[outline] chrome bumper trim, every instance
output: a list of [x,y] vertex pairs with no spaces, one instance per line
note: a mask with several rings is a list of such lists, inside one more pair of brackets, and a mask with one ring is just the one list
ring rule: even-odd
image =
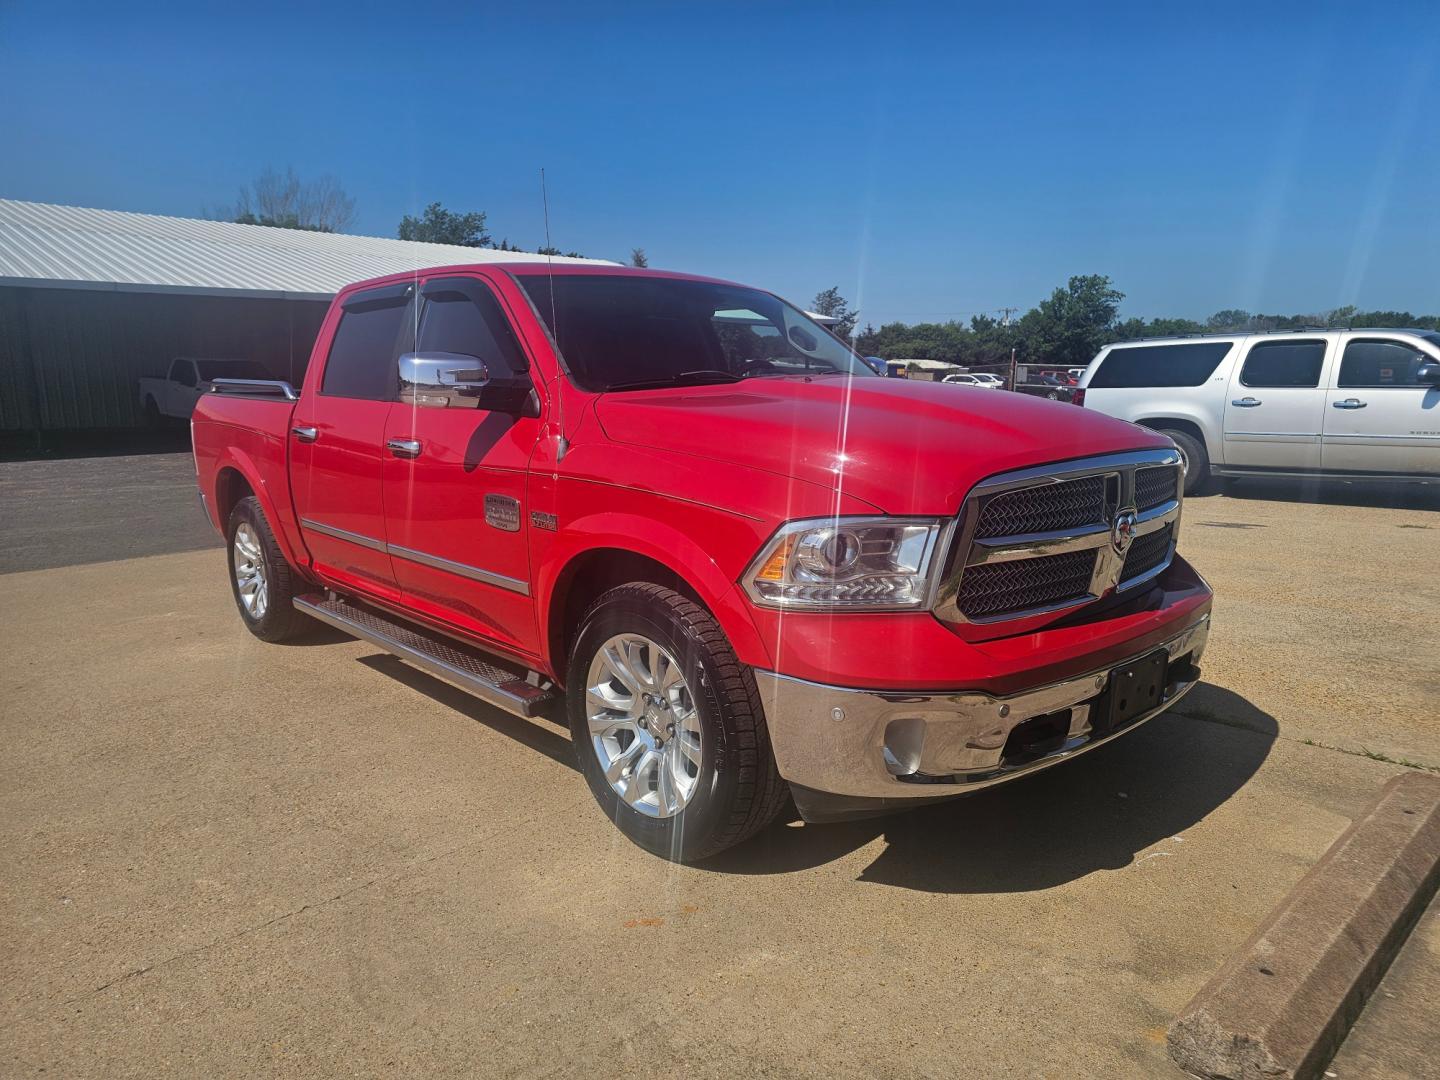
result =
[[[860,690],[819,684],[768,671],[755,671],[778,769],[786,780],[821,792],[864,798],[930,798],[992,785],[1055,763],[1129,732],[1170,707],[1193,687],[1195,680],[1173,682],[1160,706],[1116,731],[1096,735],[1090,724],[1091,701],[1103,691],[1109,671],[1164,648],[1172,658],[1187,656],[1197,665],[1206,644],[1210,619],[1209,613],[1167,641],[1108,666],[1059,682],[1000,698],[979,691],[924,692]],[[1067,709],[1072,710],[1065,743],[1050,753],[1019,765],[1001,760],[1010,733],[1025,720]]]

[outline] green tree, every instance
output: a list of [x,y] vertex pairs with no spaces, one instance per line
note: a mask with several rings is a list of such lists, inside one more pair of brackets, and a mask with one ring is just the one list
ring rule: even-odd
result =
[[815,313],[835,318],[837,322],[830,327],[839,336],[847,339],[851,337],[858,321],[859,311],[851,311],[846,300],[840,294],[837,287],[832,287],[817,294],[810,309]]
[[1125,295],[1114,288],[1109,277],[1101,275],[1071,276],[1065,288],[1059,288],[1023,317],[1019,324],[1020,339],[1026,359],[1053,364],[1058,367],[1087,365],[1102,346],[1113,340],[1119,306]]
[[486,216],[485,212],[458,213],[447,210],[438,202],[432,202],[425,210],[420,218],[405,215],[399,225],[397,234],[399,239],[471,247],[493,247],[492,238],[486,230]]
[[1206,328],[1213,332],[1234,332],[1249,328],[1253,320],[1253,316],[1247,311],[1240,309],[1224,309],[1211,315],[1206,321]]
[[638,247],[631,250],[630,262],[633,267],[642,268],[648,267],[648,259],[643,248]]

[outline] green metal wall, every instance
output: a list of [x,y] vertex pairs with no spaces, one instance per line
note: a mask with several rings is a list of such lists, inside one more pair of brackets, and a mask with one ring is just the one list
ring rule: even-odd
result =
[[172,357],[247,358],[262,363],[277,377],[299,384],[327,305],[321,301],[239,298],[112,291],[0,287],[0,432],[69,431],[144,427],[145,419],[139,402],[137,381],[141,376],[165,375]]

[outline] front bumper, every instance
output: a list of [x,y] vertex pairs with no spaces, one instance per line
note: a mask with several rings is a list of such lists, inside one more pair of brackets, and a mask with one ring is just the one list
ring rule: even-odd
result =
[[793,786],[802,813],[810,820],[838,815],[806,812],[817,796],[839,796],[860,806],[867,800],[880,800],[876,808],[891,808],[893,800],[936,799],[992,785],[1053,764],[1128,732],[1172,705],[1195,685],[1209,628],[1208,612],[1177,635],[1130,658],[1136,661],[1163,648],[1170,656],[1161,704],[1115,730],[1096,730],[1092,725],[1091,708],[1106,691],[1108,673],[1128,661],[1051,684],[1000,697],[977,691],[925,692],[850,689],[814,683],[767,671],[755,671],[779,772]]

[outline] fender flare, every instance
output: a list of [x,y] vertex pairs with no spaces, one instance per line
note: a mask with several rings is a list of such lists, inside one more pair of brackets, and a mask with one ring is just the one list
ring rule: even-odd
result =
[[[535,571],[535,591],[541,643],[550,643],[556,587],[573,561],[596,549],[618,549],[646,557],[674,572],[682,581],[686,582],[714,615],[741,661],[754,666],[770,666],[772,658],[735,583],[703,548],[686,534],[655,519],[625,513],[603,512],[576,519],[557,534]],[[565,658],[550,656],[553,670],[564,672]]]
[[[294,567],[307,573],[311,560],[296,529],[293,515],[281,512],[274,493],[264,479],[264,475],[249,455],[242,449],[231,446],[226,448],[215,464],[211,495],[212,517],[223,537],[227,523],[219,519],[219,478],[226,469],[234,469],[243,477],[258,500],[286,560]],[[288,505],[288,490],[282,495]]]

